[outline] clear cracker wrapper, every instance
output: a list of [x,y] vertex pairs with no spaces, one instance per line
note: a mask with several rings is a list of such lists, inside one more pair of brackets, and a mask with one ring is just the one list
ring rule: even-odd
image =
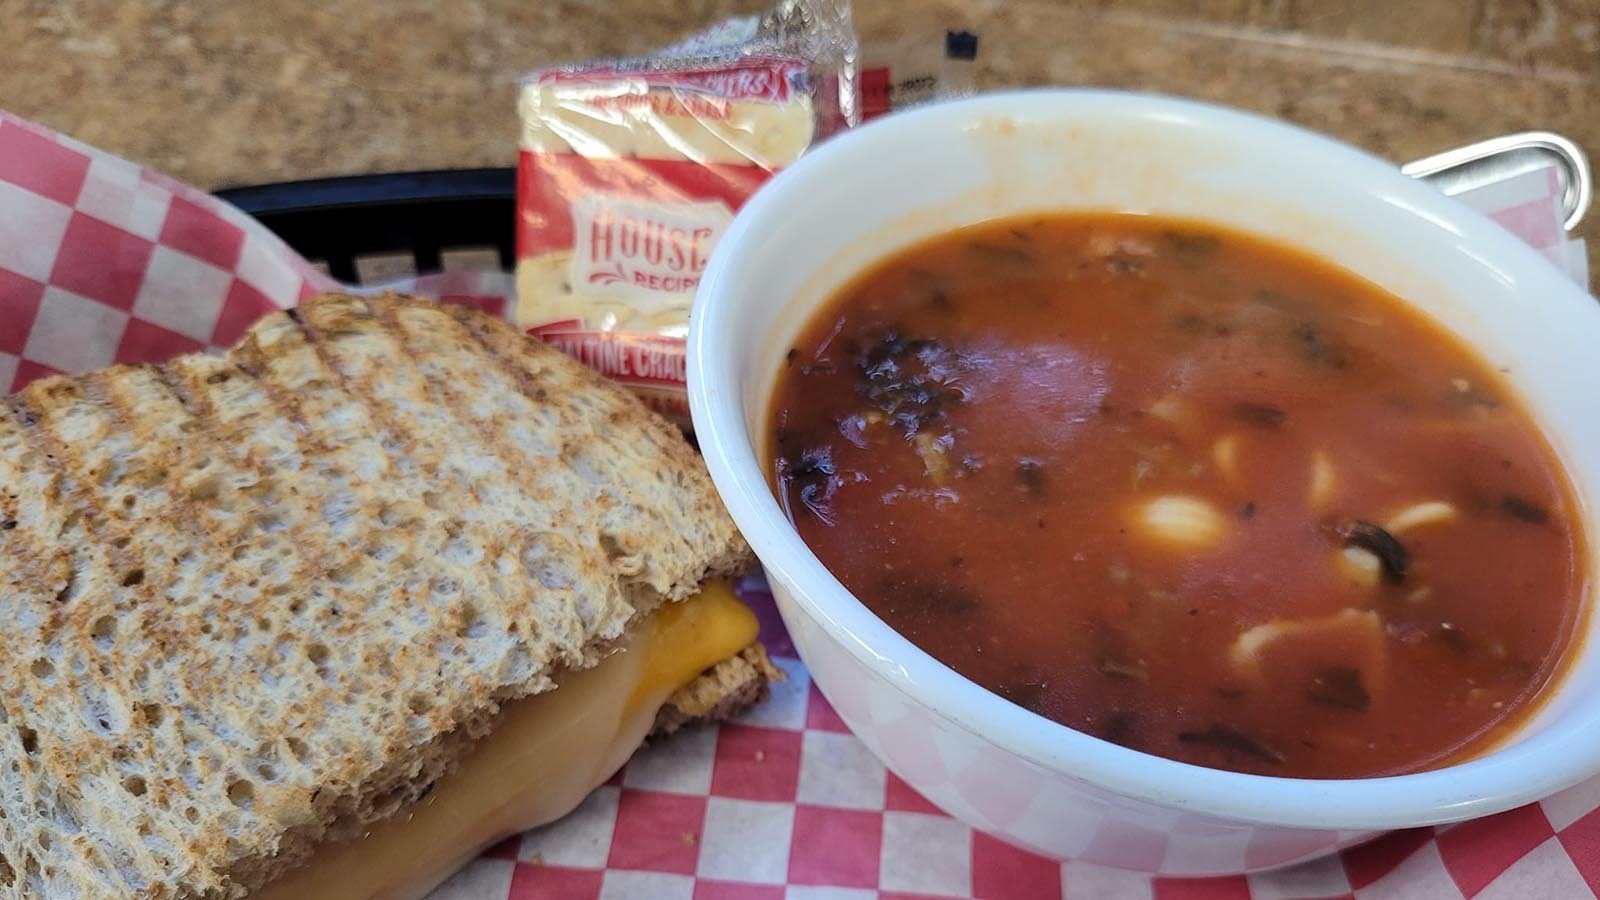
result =
[[975,65],[979,48],[979,36],[972,31],[952,31],[940,33],[915,33],[886,42],[863,47],[859,80],[861,99],[861,121],[867,121],[897,109],[969,95],[975,91]]
[[765,16],[731,20],[649,57],[569,65],[528,75],[521,90],[515,322],[610,377],[633,388],[656,410],[687,424],[684,341],[692,297],[713,248],[740,206],[772,173],[793,162],[817,140],[856,121],[855,40],[846,3],[836,0],[788,0]]

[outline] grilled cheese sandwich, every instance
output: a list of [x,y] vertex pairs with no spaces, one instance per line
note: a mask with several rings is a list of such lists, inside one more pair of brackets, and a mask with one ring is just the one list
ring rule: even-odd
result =
[[498,318],[415,298],[328,296],[262,319],[229,352],[39,380],[0,403],[0,610],[8,626],[0,659],[0,900],[420,896],[487,842],[568,812],[649,734],[728,716],[762,696],[777,673],[755,642],[756,622],[726,585],[755,562],[684,436],[622,389]]

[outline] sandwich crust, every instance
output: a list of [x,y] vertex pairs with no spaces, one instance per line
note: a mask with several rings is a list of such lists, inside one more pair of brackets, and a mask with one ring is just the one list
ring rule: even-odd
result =
[[691,682],[676,691],[658,713],[650,737],[663,737],[685,727],[725,720],[745,708],[766,698],[771,682],[784,680],[785,676],[771,661],[762,645],[756,642],[739,654],[713,667]]
[[633,620],[751,562],[697,458],[678,432],[620,388],[499,320],[462,308],[392,295],[370,299],[330,295],[264,319],[223,357],[201,356],[38,381],[0,406],[0,619],[10,624],[0,687],[0,897],[238,897],[324,841],[352,833],[414,800],[491,726],[501,702],[552,688],[560,671],[592,666]]

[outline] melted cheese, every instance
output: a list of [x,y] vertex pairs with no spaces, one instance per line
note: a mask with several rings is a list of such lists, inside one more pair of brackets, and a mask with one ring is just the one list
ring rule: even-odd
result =
[[631,631],[614,654],[591,669],[567,675],[557,690],[507,703],[496,728],[468,753],[458,770],[442,779],[422,802],[357,839],[321,849],[310,862],[267,885],[257,896],[263,900],[407,900],[424,896],[485,847],[506,836],[561,818],[619,769],[647,735],[662,704],[677,689],[755,641],[758,627],[754,616],[723,583],[715,583],[690,600],[666,606]]

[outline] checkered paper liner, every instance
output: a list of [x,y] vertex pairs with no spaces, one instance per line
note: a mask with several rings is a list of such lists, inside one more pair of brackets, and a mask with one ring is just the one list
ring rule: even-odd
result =
[[[889,771],[852,736],[809,679],[759,578],[740,588],[763,622],[763,640],[787,675],[770,700],[728,724],[688,731],[646,747],[567,819],[501,842],[438,888],[432,900],[529,900],[533,898],[846,900],[908,897],[1067,898],[1082,900],[1278,900],[1282,898],[1578,898],[1600,890],[1600,777],[1518,810],[1445,828],[1410,829],[1290,870],[1211,880],[1158,878],[1037,856],[970,829],[944,814]],[[204,193],[0,111],[0,393],[52,372],[74,372],[228,346],[259,316],[328,289],[349,289],[321,273],[248,216]],[[1586,280],[1584,247],[1562,231],[1557,177],[1552,169],[1519,176],[1462,197],[1519,235],[1582,283]],[[505,314],[511,282],[503,273],[442,273],[385,285]]]

